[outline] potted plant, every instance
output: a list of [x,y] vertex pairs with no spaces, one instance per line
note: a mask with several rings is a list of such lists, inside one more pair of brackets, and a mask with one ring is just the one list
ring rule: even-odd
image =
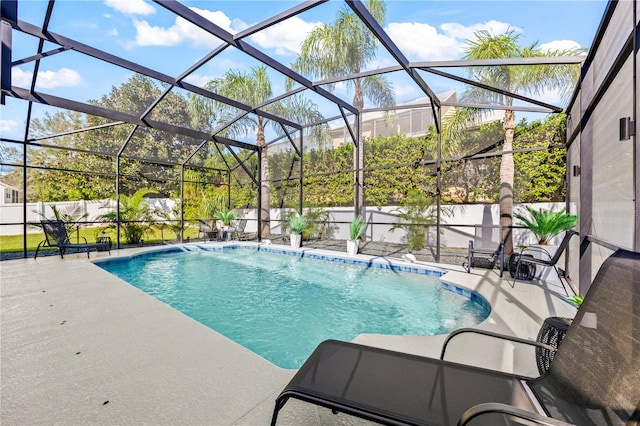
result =
[[291,247],[296,248],[301,247],[302,233],[308,229],[308,223],[306,217],[302,215],[295,215],[290,218],[289,226],[291,230],[291,237],[290,239]]
[[529,206],[525,206],[527,214],[514,213],[514,217],[520,220],[536,237],[539,245],[547,245],[551,239],[562,232],[569,230],[575,227],[577,222],[577,216],[567,214],[565,208],[555,212],[549,210],[539,209],[537,210]]
[[232,210],[226,209],[222,209],[224,210],[219,210],[215,212],[214,216],[222,222],[223,226],[224,236],[225,234],[228,241],[230,238],[229,227],[231,223],[236,217],[236,213]]
[[[537,240],[537,244],[532,246],[527,252],[535,258],[548,260],[554,256],[558,247],[553,245],[549,245],[550,241],[559,234],[575,227],[577,222],[577,216],[568,214],[565,207],[558,211],[554,211],[543,209],[535,209],[529,206],[525,206],[526,213],[514,213],[514,217],[520,220],[535,236]],[[538,275],[540,279],[551,282],[556,281],[553,277],[552,271],[553,267],[547,266],[543,266]]]
[[347,251],[349,255],[354,255],[358,253],[359,245],[359,240],[361,236],[365,233],[367,226],[367,221],[360,215],[356,215],[352,220],[349,227],[350,237],[347,243]]

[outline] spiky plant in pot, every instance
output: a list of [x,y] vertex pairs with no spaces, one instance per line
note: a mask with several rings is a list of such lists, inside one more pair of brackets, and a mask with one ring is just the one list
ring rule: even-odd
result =
[[575,227],[577,223],[577,215],[566,214],[566,208],[556,211],[541,209],[535,209],[529,206],[525,206],[526,214],[518,213],[514,213],[514,217],[518,219],[535,235],[538,240],[538,244],[546,246],[551,239],[562,232],[569,230]]

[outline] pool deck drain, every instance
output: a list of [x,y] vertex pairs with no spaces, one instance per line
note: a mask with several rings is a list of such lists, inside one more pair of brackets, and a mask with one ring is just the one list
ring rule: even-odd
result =
[[[0,262],[0,375],[0,423],[4,425],[48,424],[123,424],[268,425],[276,396],[296,371],[279,368],[225,337],[180,313],[96,266],[84,256],[71,255],[62,260],[58,257],[23,259]],[[575,309],[562,300],[559,287],[536,282],[519,283],[513,288],[494,271],[475,270],[468,274],[453,266],[442,280],[478,292],[492,305],[491,316],[478,327],[534,339],[544,318],[551,316],[573,316]],[[477,336],[452,345],[448,359],[535,375],[532,351],[524,352],[507,344],[480,342]],[[281,412],[278,425],[300,425],[368,424],[363,421],[344,415],[335,416],[328,410],[292,400]],[[443,336],[395,336],[361,335],[356,342],[435,357],[439,355]],[[148,249],[114,250],[112,257],[140,252]],[[92,260],[110,258],[106,253],[92,254]],[[474,347],[483,349],[473,357],[469,355]]]

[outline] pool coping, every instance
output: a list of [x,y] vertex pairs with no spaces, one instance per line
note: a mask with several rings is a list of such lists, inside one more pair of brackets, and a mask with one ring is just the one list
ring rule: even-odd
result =
[[[11,260],[0,263],[1,339],[2,370],[0,420],[2,424],[84,423],[105,424],[207,424],[242,425],[268,424],[277,394],[296,371],[282,369],[101,269],[93,261],[128,256],[154,249],[147,247],[114,251],[111,257],[106,253],[92,254],[92,262],[82,255]],[[513,288],[494,271],[473,269],[470,274],[454,266],[438,265],[447,271],[441,281],[479,293],[492,305],[491,316],[477,327],[533,338],[546,316],[570,316],[575,311],[554,288],[543,283],[519,283]],[[472,360],[474,364],[497,361],[508,368],[520,368],[522,355],[513,348],[479,342],[472,338],[451,347],[450,360]],[[438,356],[443,336],[398,336],[360,335],[356,342],[427,356]],[[281,411],[278,424],[305,425],[333,424],[337,421],[330,411],[305,404],[291,402]],[[365,260],[373,257],[303,248],[305,255],[318,254]],[[381,262],[397,262],[408,267],[423,267],[400,259],[383,258]],[[482,348],[480,355],[471,355],[472,348]],[[295,251],[286,246],[275,247]]]

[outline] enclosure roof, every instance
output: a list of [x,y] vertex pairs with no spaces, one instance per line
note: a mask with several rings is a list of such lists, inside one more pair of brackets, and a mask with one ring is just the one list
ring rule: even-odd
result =
[[[98,153],[166,164],[197,164],[199,152],[213,143],[221,149],[256,151],[256,131],[247,131],[247,120],[262,121],[270,130],[267,138],[289,137],[293,144],[311,124],[327,123],[327,118],[306,119],[300,114],[283,114],[277,106],[302,100],[315,104],[323,117],[333,117],[335,125],[349,126],[350,116],[380,108],[371,102],[359,108],[346,88],[369,77],[382,77],[393,83],[394,99],[383,108],[389,109],[410,99],[425,98],[435,120],[442,106],[505,109],[504,99],[513,99],[510,109],[527,113],[562,113],[568,101],[550,100],[549,92],[535,97],[521,89],[489,85],[470,75],[472,70],[547,64],[556,67],[566,65],[580,66],[586,56],[461,60],[465,51],[456,50],[447,57],[430,59],[427,50],[442,42],[446,24],[435,26],[437,2],[386,2],[388,22],[378,22],[361,1],[249,2],[181,2],[170,0],[148,2],[16,1],[2,1],[3,118],[11,115],[20,126],[12,132],[3,131],[2,142],[75,149],[66,141],[70,135],[90,133],[97,138],[118,138],[106,141]],[[358,70],[317,78],[312,74],[294,70],[295,52],[305,33],[324,24],[331,25],[339,14],[348,12],[361,23],[364,32],[378,43],[376,55]],[[246,93],[219,91],[210,82],[230,72],[249,73],[264,66],[272,86],[267,98],[248,103]],[[79,113],[72,127],[53,132],[49,128],[33,125],[33,120],[68,112]],[[224,120],[194,120],[184,106],[214,105],[214,112],[226,105]],[[404,41],[407,34],[398,30],[398,20],[404,21],[405,31],[437,29],[423,39],[425,51]],[[518,1],[518,7],[538,13],[529,20],[534,23],[552,19],[558,12],[552,7],[536,7]],[[440,14],[464,8],[477,15],[483,8],[483,2],[448,2],[448,9],[437,10]],[[491,94],[485,102],[464,99],[461,95],[472,88]],[[125,82],[136,81],[141,92],[129,93],[127,99],[139,100],[132,106],[119,98],[125,90],[134,90]],[[144,144],[153,138],[172,142],[161,150],[143,149]],[[434,93],[455,90],[458,94],[456,100],[441,101]],[[596,32],[597,15],[592,23],[586,47]],[[581,28],[579,21],[572,25],[570,16],[565,17],[566,28]],[[493,30],[501,27],[489,25],[491,17],[486,17],[486,25],[477,28]],[[503,8],[514,8],[515,3],[501,2]],[[598,2],[597,10],[604,11],[604,2]],[[63,75],[62,82],[53,81]],[[110,5],[110,14],[103,12]]]

